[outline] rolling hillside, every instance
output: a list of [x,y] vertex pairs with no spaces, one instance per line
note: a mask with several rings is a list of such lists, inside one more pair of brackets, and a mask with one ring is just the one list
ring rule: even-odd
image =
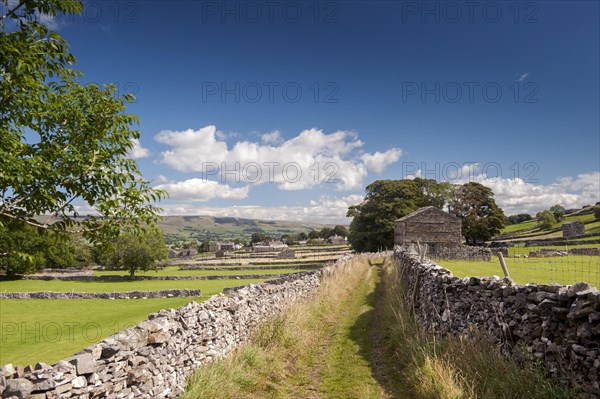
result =
[[581,209],[572,211],[565,215],[564,219],[559,222],[550,230],[540,230],[535,219],[517,224],[509,225],[504,228],[501,234],[493,239],[495,241],[514,241],[538,239],[543,239],[558,238],[562,237],[562,224],[577,221],[584,223],[586,233],[600,233],[600,221],[596,220],[593,213],[593,206],[589,206]]
[[301,232],[307,233],[312,230],[319,230],[328,225],[315,223],[284,221],[272,221],[226,217],[196,216],[165,216],[159,224],[165,235],[165,239],[169,242],[180,240],[195,239],[201,241],[212,240],[232,240],[236,238],[240,238],[244,240],[249,240],[252,233],[262,231],[273,237],[279,237],[285,234],[297,234]]

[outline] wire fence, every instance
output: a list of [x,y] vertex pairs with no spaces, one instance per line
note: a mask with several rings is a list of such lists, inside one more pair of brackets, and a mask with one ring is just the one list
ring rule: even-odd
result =
[[[520,284],[534,283],[545,284],[556,283],[568,285],[578,282],[587,282],[590,286],[600,289],[600,249],[590,249],[586,251],[569,250],[569,248],[559,249],[552,249],[541,247],[512,247],[503,255],[512,279]],[[488,261],[476,256],[465,257],[461,260],[444,258],[432,252],[430,258],[451,271],[458,277],[475,276],[489,276],[496,275],[503,278],[503,272],[498,256],[494,254]]]

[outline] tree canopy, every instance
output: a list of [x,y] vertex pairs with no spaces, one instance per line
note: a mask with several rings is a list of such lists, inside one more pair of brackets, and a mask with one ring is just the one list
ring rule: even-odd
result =
[[502,209],[496,205],[493,191],[489,188],[475,182],[469,182],[458,187],[453,198],[448,204],[449,212],[461,218],[462,220],[462,233],[468,244],[479,244],[490,239],[495,235],[499,233],[506,223],[506,218]]
[[348,239],[353,248],[358,251],[376,251],[381,248],[393,248],[395,220],[425,206],[435,206],[441,209],[453,193],[453,187],[448,183],[439,183],[434,180],[417,178],[413,180],[378,180],[366,187],[366,195],[364,200],[361,204],[350,207],[346,216],[354,218],[349,227]]
[[4,270],[8,276],[32,273],[44,268],[55,268],[78,267],[89,264],[91,260],[90,245],[77,235],[60,234],[13,221],[9,221],[0,227],[0,241],[4,246],[14,249],[5,256],[0,257],[0,269]]
[[563,219],[566,212],[565,208],[562,205],[558,204],[551,207],[550,210],[554,216],[557,222],[562,220]]
[[[136,116],[125,113],[126,106],[135,99],[130,93],[119,97],[115,84],[100,85],[83,83],[83,74],[74,68],[76,59],[69,51],[67,42],[57,33],[50,30],[35,18],[41,13],[53,16],[61,13],[70,14],[81,12],[82,4],[75,0],[22,0],[13,4],[0,19],[0,224],[10,228],[25,224],[60,233],[79,231],[92,241],[117,235],[124,225],[139,231],[145,224],[154,225],[160,209],[153,204],[167,194],[152,188],[149,182],[143,179],[135,161],[127,155],[140,135],[134,128],[138,120]],[[8,256],[15,249],[5,240],[0,242],[0,254]],[[89,215],[79,215],[78,205],[91,210]],[[52,219],[39,215],[50,215]]]
[[145,271],[155,268],[159,260],[165,259],[168,255],[162,232],[156,228],[148,228],[142,232],[124,231],[118,236],[107,241],[96,247],[96,261],[100,264],[115,270],[124,270],[129,271],[130,277],[134,278],[136,270]]
[[538,227],[542,230],[548,230],[552,228],[557,222],[556,218],[551,210],[545,210],[537,213],[536,216]]

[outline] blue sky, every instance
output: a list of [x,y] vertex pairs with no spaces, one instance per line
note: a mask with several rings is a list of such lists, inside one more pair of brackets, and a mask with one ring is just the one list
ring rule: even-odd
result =
[[117,83],[122,92],[134,92],[139,101],[128,109],[141,117],[139,145],[133,153],[145,177],[172,194],[163,204],[166,214],[211,214],[247,217],[348,222],[344,217],[347,206],[361,201],[365,186],[374,180],[421,176],[456,182],[475,180],[490,186],[507,213],[535,212],[560,202],[568,208],[600,201],[600,52],[600,9],[597,1],[469,2],[417,1],[228,2],[214,1],[86,1],[83,15],[72,19],[61,17],[51,22],[69,42],[87,81]]

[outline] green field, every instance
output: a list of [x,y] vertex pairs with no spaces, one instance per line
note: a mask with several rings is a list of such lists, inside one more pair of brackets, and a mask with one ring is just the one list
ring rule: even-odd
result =
[[48,281],[32,280],[17,280],[0,282],[0,292],[31,292],[35,291],[82,292],[116,292],[140,290],[143,291],[153,291],[173,289],[202,289],[202,296],[211,295],[220,292],[223,288],[232,286],[248,284],[256,282],[265,281],[265,279],[226,279],[224,280],[142,280],[113,282],[95,281],[91,282],[83,281],[70,281],[52,280]]
[[596,232],[600,231],[600,221],[594,222],[595,218],[593,214],[587,214],[581,215],[576,213],[571,215],[567,215],[564,219],[557,223],[551,230],[545,231],[540,231],[537,226],[537,220],[528,221],[517,224],[509,225],[502,230],[501,235],[496,239],[509,240],[514,236],[527,236],[527,239],[555,238],[562,237],[562,233],[561,229],[562,225],[569,222],[578,221],[586,223],[585,228],[586,233]]
[[67,357],[90,345],[118,331],[132,326],[145,319],[148,314],[164,308],[178,308],[193,300],[200,300],[200,298],[169,298],[171,299],[123,300],[0,300],[1,329],[0,334],[0,364],[28,365],[40,361],[50,364]]
[[543,249],[566,250],[578,248],[596,248],[600,247],[600,244],[589,244],[581,243],[583,244],[571,245],[551,245],[529,246],[525,247],[522,243],[508,248],[509,253],[509,257],[513,257],[515,255],[527,255],[531,252],[539,251],[539,250]]
[[[529,258],[525,259],[505,258],[512,279],[519,284],[536,283],[546,284],[557,283],[568,285],[580,281],[584,281],[600,289],[600,256],[570,255],[563,257]],[[494,275],[504,277],[498,258],[493,257],[491,261],[476,261],[442,260],[436,262],[450,270],[456,277],[481,276],[490,276]]]
[[511,233],[519,231],[523,231],[531,229],[534,229],[537,225],[537,221],[533,220],[517,224],[509,225],[505,227],[502,231],[503,235],[505,233]]
[[[136,275],[141,276],[220,276],[233,275],[256,274],[283,274],[307,271],[311,271],[315,269],[304,269],[300,266],[296,267],[291,266],[286,269],[268,269],[266,266],[264,269],[242,270],[181,270],[177,267],[171,266],[160,270],[144,272],[137,272]],[[127,275],[127,273],[122,271],[95,271],[94,275],[98,276],[115,275]]]
[[165,308],[178,308],[193,300],[201,301],[220,292],[225,288],[264,281],[255,279],[231,279],[229,280],[194,281],[140,281],[119,283],[50,281],[12,281],[0,283],[2,291],[38,291],[42,290],[95,292],[141,290],[173,289],[179,288],[202,289],[202,297],[193,298],[138,299],[122,300],[0,300],[0,364],[12,363],[16,365],[26,365],[40,361],[50,364],[68,356],[118,331],[132,326],[145,319],[148,314]]

